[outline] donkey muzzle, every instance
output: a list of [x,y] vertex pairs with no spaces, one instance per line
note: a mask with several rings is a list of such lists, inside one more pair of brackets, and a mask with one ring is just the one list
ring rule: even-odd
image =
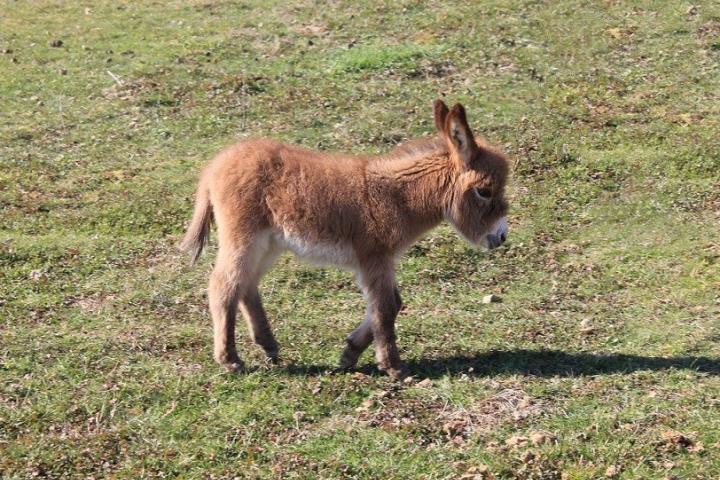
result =
[[508,233],[508,226],[506,217],[503,217],[495,223],[490,229],[491,233],[486,234],[484,241],[485,245],[488,249],[492,249],[496,248],[501,245],[506,241]]

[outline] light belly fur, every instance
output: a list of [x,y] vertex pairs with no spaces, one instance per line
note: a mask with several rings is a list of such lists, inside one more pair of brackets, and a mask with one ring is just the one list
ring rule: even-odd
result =
[[357,258],[353,248],[348,245],[330,242],[311,242],[293,235],[288,232],[277,232],[273,237],[276,244],[281,248],[289,250],[292,252],[301,260],[308,263],[318,265],[333,265],[356,271],[358,264]]

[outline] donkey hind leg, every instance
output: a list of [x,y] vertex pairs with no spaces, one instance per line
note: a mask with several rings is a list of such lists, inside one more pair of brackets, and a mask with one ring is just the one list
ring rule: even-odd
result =
[[221,245],[217,260],[216,265],[211,275],[208,293],[211,314],[213,321],[214,345],[214,357],[217,363],[232,372],[241,372],[245,366],[238,356],[235,340],[235,332],[238,302],[248,297],[248,292],[257,291],[257,280],[258,250],[256,245],[250,245],[230,251]]
[[218,261],[211,275],[208,293],[210,309],[213,322],[214,356],[216,362],[231,372],[239,372],[243,370],[244,366],[237,353],[235,341],[235,329],[237,306],[239,298],[240,287],[238,283],[238,273],[235,266],[226,261]]
[[251,339],[264,350],[268,362],[275,363],[278,361],[278,345],[273,334],[266,315],[258,289],[255,287],[247,291],[240,301],[240,308],[246,322]]
[[253,282],[252,287],[248,288],[245,293],[240,299],[240,309],[246,322],[249,334],[253,342],[263,348],[266,356],[266,360],[270,363],[277,363],[279,349],[269,324],[259,291],[257,286],[261,278],[277,259],[282,251],[270,242],[266,247],[259,258],[259,262],[253,274]]

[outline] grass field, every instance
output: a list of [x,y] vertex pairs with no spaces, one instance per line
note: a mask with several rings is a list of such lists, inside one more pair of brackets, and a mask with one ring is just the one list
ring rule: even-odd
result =
[[[713,1],[636,1],[331,2],[229,1],[61,2],[4,0],[0,4],[0,478],[333,478],[720,479],[720,4]],[[198,170],[216,150],[240,137],[266,136],[328,150],[380,153],[409,137],[433,134],[431,101],[440,97],[466,104],[472,126],[507,152],[513,161],[510,241],[493,252],[474,251],[444,225],[411,249],[399,265],[399,282],[407,308],[398,319],[399,346],[415,376],[412,383],[394,383],[376,371],[371,350],[362,357],[359,372],[334,372],[345,337],[361,319],[364,305],[349,272],[306,267],[286,255],[262,282],[263,297],[282,349],[282,365],[267,368],[241,328],[238,346],[253,372],[240,377],[222,373],[212,360],[211,329],[204,291],[215,247],[194,268],[174,249],[189,218]],[[482,295],[501,294],[503,303],[482,305]]]

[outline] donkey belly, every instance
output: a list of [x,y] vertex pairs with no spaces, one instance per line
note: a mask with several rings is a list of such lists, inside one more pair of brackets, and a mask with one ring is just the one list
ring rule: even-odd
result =
[[299,236],[284,233],[277,233],[274,238],[278,245],[293,252],[298,258],[305,262],[317,265],[333,265],[352,270],[356,270],[358,262],[354,250],[351,246],[329,241],[311,241],[304,239]]

